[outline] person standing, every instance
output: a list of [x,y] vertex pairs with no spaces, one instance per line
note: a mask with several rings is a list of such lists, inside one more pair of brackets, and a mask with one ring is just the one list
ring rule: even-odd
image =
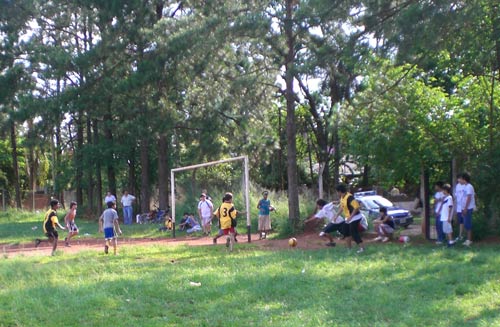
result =
[[115,194],[114,196],[109,190],[106,194],[106,195],[104,199],[104,203],[107,204],[108,202],[112,202],[116,203],[117,198],[116,200]]
[[207,199],[207,195],[203,192],[200,196],[200,200],[198,204],[198,215],[202,223],[203,234],[206,235],[210,235],[211,229],[212,214],[213,210],[213,205],[211,201]]
[[121,200],[122,206],[123,206],[124,224],[129,225],[133,224],[132,223],[132,218],[133,212],[132,203],[136,198],[136,197],[130,194],[129,194],[127,190],[124,190]]
[[444,198],[441,205],[440,218],[443,225],[443,233],[447,234],[448,244],[447,242],[448,247],[454,246],[455,242],[453,239],[453,231],[451,223],[453,215],[453,199],[451,195],[451,186],[448,184],[444,184],[442,190],[443,190]]
[[107,208],[102,214],[99,219],[99,231],[100,233],[104,232],[105,244],[104,251],[107,255],[109,251],[109,247],[112,241],[112,243],[115,256],[117,253],[117,235],[122,233],[119,225],[118,216],[116,209],[116,202],[107,202]]
[[258,224],[259,240],[264,239],[268,236],[267,235],[271,230],[270,211],[274,210],[268,197],[269,192],[267,191],[262,192],[263,198],[259,200],[257,207],[258,211],[259,209]]
[[[54,256],[57,248],[58,238],[58,233],[56,229],[57,227],[63,230],[67,229],[58,223],[57,210],[59,207],[59,201],[53,198],[50,202],[50,209],[46,212],[43,223],[42,227],[45,234],[48,238],[48,242],[52,244],[53,246],[51,255]],[[42,240],[36,238],[35,243],[35,247],[38,247]]]
[[77,207],[77,203],[73,201],[73,202],[70,203],[70,207],[68,212],[64,218],[66,227],[68,231],[68,235],[65,239],[65,244],[67,247],[71,247],[70,242],[71,238],[79,234],[79,230],[75,222],[76,213]]
[[462,180],[462,175],[460,174],[458,175],[457,176],[457,183],[455,187],[453,195],[454,201],[454,206],[456,213],[457,221],[459,225],[459,234],[456,240],[457,241],[463,240],[464,224],[462,213],[463,213],[464,201],[464,186]]
[[315,219],[327,219],[328,223],[319,234],[320,237],[325,237],[330,241],[325,245],[332,247],[336,245],[334,239],[330,233],[337,231],[343,234],[345,227],[345,222],[343,217],[338,215],[335,218],[335,208],[333,202],[328,203],[323,199],[318,199],[316,202],[316,208],[317,212],[304,222],[306,224]]
[[436,244],[441,244],[444,242],[445,238],[442,227],[442,223],[440,217],[441,208],[442,202],[444,198],[444,194],[442,188],[444,184],[442,181],[438,181],[437,183],[436,181],[434,188],[435,188],[434,201],[435,224],[437,239]]
[[341,184],[336,187],[337,193],[340,199],[340,205],[339,209],[334,218],[336,220],[339,215],[343,212],[344,213],[345,221],[346,225],[344,234],[346,237],[346,245],[350,250],[352,240],[353,238],[359,248],[356,253],[360,253],[364,252],[364,248],[360,234],[359,229],[359,225],[363,217],[360,211],[360,204],[354,197],[351,193],[347,192],[347,187],[345,184]]
[[476,208],[475,195],[475,191],[473,187],[470,182],[470,175],[467,173],[463,173],[461,176],[461,182],[463,186],[463,202],[464,204],[462,208],[462,212],[463,226],[465,230],[467,239],[463,244],[466,246],[470,246],[472,243],[472,213]]

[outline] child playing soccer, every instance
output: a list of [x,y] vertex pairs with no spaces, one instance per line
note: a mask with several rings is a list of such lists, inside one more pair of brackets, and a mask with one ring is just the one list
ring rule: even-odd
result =
[[65,217],[65,223],[66,227],[68,230],[68,234],[66,238],[65,239],[65,245],[70,248],[70,239],[74,236],[78,235],[79,231],[78,227],[75,223],[75,218],[76,214],[77,204],[76,202],[71,202],[70,204],[70,208],[68,212]]
[[107,205],[108,208],[103,212],[99,219],[99,232],[104,232],[105,242],[104,253],[108,254],[110,242],[113,241],[113,246],[114,254],[117,255],[117,231],[121,236],[122,232],[120,228],[118,219],[118,215],[116,211],[116,203],[112,202],[108,202]]
[[[51,208],[46,212],[43,224],[43,230],[45,234],[48,238],[49,243],[53,244],[52,254],[50,255],[54,256],[56,251],[58,239],[58,233],[56,227],[61,228],[59,229],[65,230],[66,228],[60,225],[58,221],[57,214],[57,210],[59,207],[59,201],[53,198],[50,203]],[[38,247],[42,240],[36,238],[35,243],[35,247]]]
[[238,213],[234,206],[232,202],[233,200],[233,195],[230,193],[226,193],[223,198],[223,202],[219,208],[220,227],[222,231],[223,235],[227,235],[226,242],[226,247],[229,247],[230,251],[232,251],[235,240],[234,237],[235,237],[236,217]]

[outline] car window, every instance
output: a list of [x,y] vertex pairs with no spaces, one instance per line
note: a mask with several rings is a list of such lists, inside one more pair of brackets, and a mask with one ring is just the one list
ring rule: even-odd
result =
[[372,199],[366,198],[365,199],[361,199],[360,201],[365,208],[368,209],[378,209],[379,207]]
[[382,197],[378,197],[373,201],[380,207],[393,207],[394,205],[388,200]]

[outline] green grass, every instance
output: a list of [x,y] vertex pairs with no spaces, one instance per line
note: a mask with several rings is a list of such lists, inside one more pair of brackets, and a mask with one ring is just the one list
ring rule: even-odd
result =
[[[224,246],[178,247],[156,245],[144,247],[131,246],[121,247],[119,256],[106,255],[96,251],[86,251],[75,254],[60,252],[54,257],[16,257],[0,259],[0,326],[287,326],[500,326],[500,271],[500,248],[496,246],[476,247],[470,250],[438,248],[423,245],[403,247],[399,244],[382,244],[368,247],[366,254],[358,255],[341,247],[314,251],[291,250],[273,251],[261,250],[250,244],[238,244],[234,253],[228,253]],[[190,282],[202,284],[194,287]]]
[[[37,238],[44,238],[42,227],[44,212],[37,213],[15,210],[11,210],[0,213],[0,243],[7,244],[17,244],[31,242]],[[158,228],[162,225],[150,224],[139,225],[135,224],[130,226],[121,224],[121,228],[126,238],[145,238],[170,237],[172,232],[159,232]],[[102,238],[102,234],[98,234],[98,225],[97,220],[91,221],[77,218],[76,222],[79,228],[80,233],[76,238],[84,239],[89,238]],[[64,209],[57,213],[59,221],[64,227]],[[63,239],[67,232],[59,230],[60,237]]]
[[[438,248],[433,245],[370,244],[365,254],[359,255],[342,247],[305,251],[299,249],[275,251],[263,250],[253,244],[239,243],[233,253],[228,253],[223,245],[194,247],[162,245],[139,246],[135,245],[120,246],[120,256],[105,255],[99,250],[86,250],[74,255],[59,249],[55,258],[42,255],[29,256],[5,254],[0,260],[0,326],[279,326],[500,326],[500,246],[475,244],[470,250],[459,246],[452,249]],[[42,235],[41,227],[32,231],[33,226],[39,226],[43,215],[14,211],[0,214],[0,243],[18,243],[29,242]],[[154,225],[123,226],[128,237],[160,236]],[[83,237],[103,237],[97,233],[97,222],[78,221]],[[191,282],[202,284],[195,287]]]

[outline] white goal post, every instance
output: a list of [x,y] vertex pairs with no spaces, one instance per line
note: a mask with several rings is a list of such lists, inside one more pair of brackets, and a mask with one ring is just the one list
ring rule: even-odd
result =
[[171,169],[171,215],[173,226],[173,237],[175,237],[175,173],[205,167],[216,165],[218,164],[236,161],[243,161],[244,165],[244,186],[245,208],[246,214],[247,230],[248,242],[251,242],[251,226],[250,211],[249,188],[249,175],[248,156],[240,156],[237,157],[199,164]]

